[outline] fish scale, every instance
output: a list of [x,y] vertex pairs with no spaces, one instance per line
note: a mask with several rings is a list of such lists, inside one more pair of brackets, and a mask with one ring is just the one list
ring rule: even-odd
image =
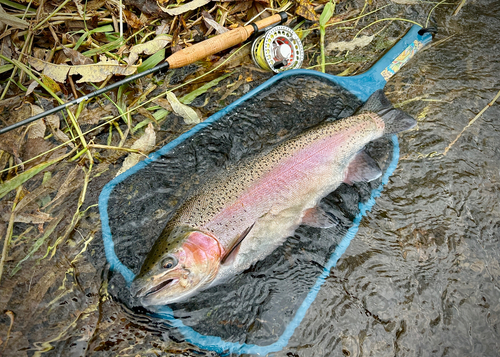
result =
[[[212,233],[227,248],[232,244],[235,234],[240,234],[274,204],[279,206],[279,202],[271,200],[264,200],[258,207],[254,207],[253,214],[248,215],[248,211],[244,207],[236,208],[245,193],[252,194],[264,178],[274,170],[278,172],[285,161],[292,159],[300,152],[309,148],[321,140],[330,139],[337,142],[338,149],[348,151],[340,155],[352,156],[368,142],[373,139],[373,135],[366,135],[377,130],[373,117],[368,114],[363,114],[346,120],[341,120],[324,124],[297,137],[280,144],[269,152],[250,159],[227,169],[200,187],[199,192],[182,207],[170,222],[171,226],[184,225],[197,229],[206,230]],[[217,220],[213,218],[219,217],[226,212],[230,212],[230,208],[234,208],[234,219]],[[355,131],[356,135],[348,135],[346,139],[339,137],[349,129]],[[286,183],[275,185],[283,190],[290,190]],[[331,151],[332,155],[339,156],[339,152]],[[380,136],[383,132],[379,131],[376,135]],[[280,195],[278,190],[274,196]],[[372,124],[366,128],[368,122]],[[276,182],[279,177],[272,180]],[[240,218],[246,215],[246,219]]]

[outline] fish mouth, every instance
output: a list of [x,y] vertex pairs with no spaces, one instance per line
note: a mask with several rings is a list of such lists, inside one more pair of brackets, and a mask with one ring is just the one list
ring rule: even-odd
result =
[[144,297],[147,297],[154,294],[158,292],[175,282],[179,280],[177,279],[168,279],[155,286],[148,291],[144,294]]

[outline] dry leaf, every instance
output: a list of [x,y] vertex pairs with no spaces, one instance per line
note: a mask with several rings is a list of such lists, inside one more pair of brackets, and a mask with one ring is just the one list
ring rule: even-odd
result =
[[229,15],[235,14],[240,12],[244,12],[251,8],[253,4],[253,1],[242,1],[237,3],[236,4],[231,10],[230,9]]
[[214,20],[212,16],[206,11],[203,11],[202,14],[203,19],[208,27],[210,28],[211,27],[215,29],[218,34],[221,34],[229,31],[229,30],[222,26]]
[[26,21],[11,15],[7,14],[0,4],[0,24],[6,25],[15,28],[20,29],[24,29],[28,27],[29,25],[30,24]]
[[65,82],[68,73],[70,68],[71,67],[65,64],[55,65],[41,60],[33,57],[28,57],[28,63],[32,66],[39,71],[43,71],[43,73],[58,82],[63,83]]
[[36,188],[28,194],[25,195],[22,199],[16,206],[16,211],[20,212],[26,209],[31,211],[35,210],[39,208],[39,204],[36,202],[43,197],[56,191],[61,187],[61,183],[67,178],[67,172],[61,171],[57,173],[49,180]]
[[169,22],[165,21],[167,20],[162,20],[161,24],[157,27],[156,31],[156,35],[167,34],[169,33],[170,27]]
[[137,112],[148,119],[152,122],[157,123],[157,121],[156,119],[151,112],[143,107],[139,106],[138,108],[137,106]]
[[78,119],[79,122],[83,124],[91,124],[93,125],[98,123],[102,120],[107,116],[117,116],[118,112],[116,108],[113,104],[109,103],[103,107],[100,106],[89,110],[87,106],[83,109]]
[[45,133],[46,127],[43,121],[43,119],[39,119],[34,122],[30,126],[28,132],[28,140],[39,138],[43,138]]
[[110,75],[122,75],[127,76],[132,74],[136,71],[136,67],[132,66],[128,66],[124,67],[119,65],[118,61],[109,59],[103,55],[100,58],[100,62],[94,64],[70,66],[63,64],[57,65],[32,57],[28,57],[29,64],[39,71],[58,82],[64,83],[68,74],[73,75],[77,74],[83,76],[76,82],[80,83],[85,82],[102,82]]
[[[24,141],[24,135],[22,134],[26,128],[18,128],[1,135],[0,144],[0,150],[4,151],[11,155],[15,158],[16,163],[21,162],[20,157],[20,153],[22,150],[22,145]],[[10,114],[8,118],[3,118],[1,119],[7,123],[15,123],[25,119],[31,116],[31,109],[29,104],[23,104],[18,107],[19,103],[16,103],[16,101],[11,102],[7,102],[7,100],[0,101],[0,103],[8,107]],[[15,105],[16,110],[12,109]]]
[[[43,138],[45,133],[46,127],[45,123],[44,123],[43,119],[39,119],[32,123],[29,128],[28,133],[28,140],[33,139],[39,138]],[[31,116],[33,116],[39,114],[43,112],[43,109],[36,105],[31,105]]]
[[177,114],[181,116],[184,120],[186,124],[196,124],[201,123],[197,113],[193,109],[186,105],[181,103],[177,98],[174,93],[168,91],[167,95],[167,99],[172,107],[173,111]]
[[[13,49],[14,47],[12,43],[11,39],[8,34],[7,36],[2,39],[1,50],[1,54],[5,57],[9,59],[12,59]],[[3,65],[9,63],[3,59],[0,59],[0,65]],[[2,34],[0,38],[3,36]],[[8,32],[11,30],[7,31]]]
[[[29,126],[27,138],[25,145],[23,147],[22,157],[23,161],[36,157],[38,158],[26,164],[26,169],[35,166],[41,162],[47,161],[63,154],[66,152],[66,148],[60,148],[50,152],[47,151],[54,149],[55,145],[49,141],[44,139],[46,129],[45,120],[41,119],[36,121]],[[26,115],[24,118],[42,113],[43,109],[36,105],[31,105],[31,109],[29,115]]]
[[126,9],[123,9],[123,14],[128,25],[135,29],[139,29],[143,27],[145,25],[144,24],[135,14],[130,11]]
[[[156,137],[152,122],[146,127],[144,135],[140,138],[134,142],[134,144],[130,147],[133,149],[140,150],[141,152],[148,153],[154,148],[156,141]],[[130,153],[125,159],[121,168],[116,175],[117,176],[124,172],[136,164],[145,157],[143,155],[135,153]]]
[[167,99],[161,98],[155,98],[154,100],[153,98],[153,103],[154,103],[171,112],[173,111],[172,107]]
[[311,21],[318,22],[319,21],[319,17],[317,13],[315,12],[314,7],[309,0],[299,0],[299,4],[296,9],[295,14],[303,17],[306,19]]
[[48,115],[48,116],[44,118],[45,123],[50,127],[54,129],[59,129],[60,127],[60,122],[59,117],[53,114],[52,115]]
[[[42,224],[47,222],[53,219],[50,215],[51,214],[40,212],[36,212],[33,214],[23,213],[19,213],[15,214],[14,221],[14,222],[32,224]],[[7,222],[9,221],[10,217],[10,212],[7,212],[2,214],[2,218]]]
[[165,12],[172,16],[176,16],[184,13],[191,10],[194,10],[207,4],[212,0],[194,0],[192,1],[184,4],[175,8],[168,8],[164,7],[157,1],[159,7]]
[[[64,181],[59,187],[56,195],[46,206],[53,204],[61,198],[75,190],[75,187],[79,187],[81,183],[72,184],[77,179],[81,179],[83,175],[82,174],[83,172],[79,166],[75,166],[66,176]],[[65,201],[64,200],[58,203],[59,204]]]
[[79,52],[72,49],[63,46],[62,48],[65,55],[70,59],[72,64],[74,65],[78,65],[93,64],[94,62],[89,58],[85,56]]
[[362,48],[370,44],[374,37],[373,35],[369,36],[361,36],[352,40],[347,42],[345,41],[335,43],[331,43],[327,45],[326,50],[329,51],[335,51],[333,50],[343,51],[348,50],[346,51],[351,51],[358,47]]
[[61,89],[58,83],[51,78],[43,74],[41,74],[41,77],[42,81],[52,92],[58,94],[56,93],[61,92]]
[[74,3],[81,18],[85,18],[85,10],[86,10],[82,4],[81,5],[81,0],[73,0]]
[[22,100],[21,99],[22,94],[19,94],[19,95],[8,98],[1,100],[0,101],[0,107],[4,107],[11,108],[16,107],[20,105]]
[[126,60],[129,65],[133,65],[137,61],[139,54],[143,53],[147,55],[151,55],[157,52],[162,49],[168,44],[172,41],[172,36],[165,34],[161,34],[152,40],[138,45],[133,46],[130,50],[130,54],[127,60]]
[[30,95],[39,84],[37,81],[31,81],[33,82],[29,85],[25,94],[26,97]]
[[66,134],[60,130],[60,121],[58,116],[54,115],[50,115],[44,118],[45,123],[49,126],[53,134],[59,141],[63,143],[67,143],[72,149],[76,146],[74,144]]

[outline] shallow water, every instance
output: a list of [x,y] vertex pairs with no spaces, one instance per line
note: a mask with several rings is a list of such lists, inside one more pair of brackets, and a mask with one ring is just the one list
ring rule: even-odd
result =
[[[416,100],[402,106],[404,110],[420,119],[417,129],[400,135],[402,157],[398,167],[373,210],[363,221],[357,236],[327,280],[305,318],[296,330],[287,347],[273,355],[323,356],[327,355],[372,356],[403,355],[496,355],[498,350],[500,294],[497,278],[500,273],[497,228],[499,222],[495,184],[498,180],[499,165],[495,157],[499,133],[492,122],[499,113],[498,104],[489,109],[478,121],[467,130],[446,155],[442,155],[446,147],[478,112],[493,98],[499,89],[498,62],[499,45],[488,40],[486,35],[498,27],[499,6],[485,7],[471,5],[467,7],[467,19],[452,18],[438,24],[440,32],[435,41],[452,37],[431,47],[417,57],[418,64],[408,67],[386,87],[386,93],[396,101]],[[176,314],[202,333],[240,342],[267,344],[276,340],[286,319],[276,317],[293,312],[278,309],[284,305],[289,306],[290,301],[279,299],[290,294],[275,286],[269,271],[276,272],[276,280],[280,280],[280,267],[291,272],[287,277],[289,290],[300,300],[300,279],[311,280],[318,274],[299,267],[300,275],[295,277],[286,260],[276,260],[293,249],[285,244],[269,266],[264,262],[253,269],[244,283],[237,279],[225,291],[229,297],[208,291],[196,300],[176,307]],[[234,325],[251,326],[242,336]],[[311,237],[311,233],[298,232],[299,239],[306,240]],[[278,306],[266,309],[271,298]],[[255,282],[254,277],[259,275],[262,280]]]
[[[500,45],[497,40],[500,27],[500,6],[496,1],[468,2],[457,17],[450,16],[454,7],[437,7],[434,17],[440,30],[431,47],[420,53],[388,83],[384,91],[394,103],[403,103],[402,109],[419,119],[418,128],[400,135],[401,157],[398,167],[371,212],[363,220],[357,235],[322,288],[317,298],[285,348],[272,356],[497,356],[500,349],[500,227],[499,197],[500,165],[498,160],[500,131],[497,121],[500,115],[500,103],[496,103],[466,130],[445,156],[441,154],[474,116],[490,102],[500,89]],[[103,269],[102,246],[99,242],[99,219],[95,208],[90,207],[71,241],[84,241],[97,234],[86,251],[82,244],[59,249],[69,257],[29,265],[15,277],[19,282],[2,281],[2,302],[17,315],[4,355],[21,356],[43,355],[57,356],[159,355],[216,356],[214,352],[204,351],[188,343],[166,323],[148,316],[120,301],[120,287],[115,283],[117,276]],[[10,320],[5,314],[0,317],[0,337],[4,342]],[[102,187],[113,175],[106,173],[92,182],[93,187]],[[88,202],[95,203],[100,190],[89,190]],[[75,251],[83,250],[79,259],[73,259]],[[284,250],[292,251],[296,246],[287,245]],[[283,259],[284,266],[291,261]],[[416,9],[408,7],[408,13]]]
[[[349,92],[318,76],[297,74],[280,80],[225,114],[210,126],[203,129],[140,170],[118,183],[110,190],[108,204],[109,230],[118,259],[129,269],[136,274],[159,233],[158,226],[164,226],[180,203],[190,196],[190,190],[207,175],[218,174],[218,168],[232,165],[244,158],[272,147],[282,140],[293,137],[304,130],[321,122],[336,120],[350,116],[361,103]],[[323,201],[323,206],[337,216],[337,225],[328,230],[302,227],[280,247],[264,260],[255,264],[246,272],[221,285],[203,292],[185,302],[172,305],[175,317],[204,336],[217,336],[228,342],[235,342],[267,346],[278,340],[321,273],[331,253],[345,234],[358,210],[358,202],[368,200],[371,189],[380,186],[381,178],[370,183],[358,183],[352,187],[344,185]],[[127,275],[114,274],[110,282],[112,295],[131,309],[142,311],[139,304],[132,300],[124,279]],[[391,139],[383,138],[369,145],[367,151],[379,164],[385,170],[393,156]]]
[[428,49],[418,56],[418,65],[403,68],[397,80],[386,87],[386,93],[401,102],[424,95],[431,101],[417,101],[403,105],[402,109],[420,119],[417,129],[400,135],[402,157],[397,169],[371,213],[362,221],[362,227],[321,291],[317,301],[287,348],[275,356],[285,356],[289,353],[307,356],[342,355],[357,356],[497,356],[499,349],[500,308],[499,261],[500,257],[498,191],[500,168],[498,159],[500,132],[498,124],[500,106],[497,102],[469,127],[445,156],[440,155],[474,116],[492,100],[500,89],[500,48],[495,35],[500,25],[500,5],[491,1],[488,6],[478,3],[467,5],[460,16],[438,23],[440,34],[436,40],[453,35],[449,40]]

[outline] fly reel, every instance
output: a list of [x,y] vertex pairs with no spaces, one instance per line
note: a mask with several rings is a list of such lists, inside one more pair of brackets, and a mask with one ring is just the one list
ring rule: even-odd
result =
[[297,35],[291,28],[284,26],[275,26],[254,41],[251,51],[253,61],[256,65],[265,70],[270,70],[276,73],[282,72],[289,69],[296,69],[301,67],[304,56],[304,51],[300,39]]

